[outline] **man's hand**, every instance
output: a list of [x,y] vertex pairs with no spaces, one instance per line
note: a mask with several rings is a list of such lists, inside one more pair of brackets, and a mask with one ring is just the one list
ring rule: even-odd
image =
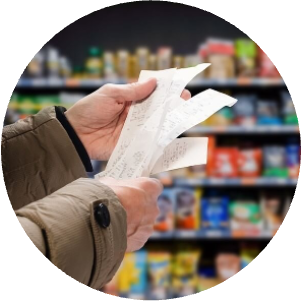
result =
[[112,178],[103,178],[98,181],[108,186],[115,192],[126,212],[127,216],[127,252],[131,252],[140,249],[146,242],[153,232],[153,227],[159,212],[157,204],[157,199],[162,191],[163,187],[159,180],[150,178],[141,178],[125,180],[116,180]]
[[[121,85],[107,84],[82,99],[75,104],[65,113],[67,118],[85,147],[91,159],[100,160],[107,160],[110,156],[116,145],[128,113],[132,101],[139,101],[144,99],[152,93],[156,87],[156,79],[152,78],[144,82]],[[182,98],[186,100],[190,98],[190,93],[185,89],[182,94]]]

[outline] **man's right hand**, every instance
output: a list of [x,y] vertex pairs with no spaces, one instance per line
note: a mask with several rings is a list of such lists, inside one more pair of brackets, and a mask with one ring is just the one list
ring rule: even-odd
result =
[[159,180],[150,178],[142,177],[142,178],[123,180],[116,180],[112,178],[102,178],[98,181],[108,186],[113,190],[119,199],[127,214],[127,252],[131,252],[140,249],[146,242],[153,232],[154,224],[159,213],[159,210],[157,204],[157,199],[162,191],[163,187]]

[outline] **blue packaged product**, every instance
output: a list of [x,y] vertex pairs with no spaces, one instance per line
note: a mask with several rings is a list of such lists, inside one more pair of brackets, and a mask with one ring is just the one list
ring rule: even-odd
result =
[[297,178],[299,173],[300,161],[300,145],[292,143],[287,145],[286,146],[286,165],[288,169],[289,177],[292,178]]
[[206,197],[202,198],[201,204],[202,210],[202,225],[203,229],[212,230],[224,230],[228,229],[229,225],[229,220],[228,207],[229,201],[228,197],[217,197],[213,196],[215,197]]

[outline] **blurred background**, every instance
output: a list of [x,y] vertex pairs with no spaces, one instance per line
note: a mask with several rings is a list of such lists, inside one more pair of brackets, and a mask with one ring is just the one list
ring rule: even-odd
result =
[[[36,54],[23,73],[11,97],[4,124],[9,124],[35,113],[46,106],[59,105],[67,108],[82,97],[108,82],[123,83],[135,81],[142,69],[158,70],[174,67],[189,67],[204,62],[211,62],[211,67],[191,82],[187,87],[194,95],[210,87],[235,97],[240,101],[232,108],[225,108],[201,124],[187,131],[184,136],[209,136],[208,164],[157,175],[164,183],[165,189],[158,202],[161,211],[153,235],[143,250],[126,255],[122,265],[114,279],[103,290],[110,294],[139,299],[164,299],[183,296],[205,290],[222,282],[238,272],[252,261],[268,243],[281,224],[289,208],[296,187],[300,161],[300,135],[295,109],[285,84],[274,65],[260,48],[236,27],[209,13],[192,7],[159,1],[130,3],[103,9],[80,19],[57,34]],[[105,162],[93,161],[94,171],[91,177],[105,168]]]

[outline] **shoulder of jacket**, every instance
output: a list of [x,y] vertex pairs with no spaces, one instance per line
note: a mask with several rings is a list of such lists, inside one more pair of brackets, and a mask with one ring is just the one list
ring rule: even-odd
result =
[[50,107],[42,110],[38,113],[35,115],[28,117],[29,118],[19,120],[13,124],[6,126],[3,128],[2,137],[2,143],[10,139],[30,131],[32,131],[44,124],[55,119],[56,119],[55,107]]

